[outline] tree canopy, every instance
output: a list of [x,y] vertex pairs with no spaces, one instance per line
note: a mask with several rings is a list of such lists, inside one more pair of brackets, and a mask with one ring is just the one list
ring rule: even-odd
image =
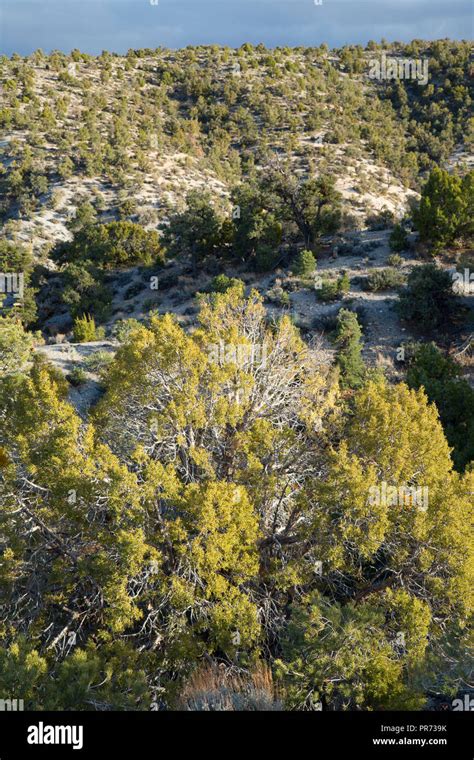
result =
[[423,189],[420,205],[414,215],[414,220],[420,235],[420,239],[429,243],[436,253],[444,247],[452,245],[461,238],[470,238],[474,233],[474,170],[461,177],[450,173],[436,166],[431,173]]
[[203,657],[248,669],[270,666],[286,705],[308,710],[315,701],[329,708],[420,708],[429,688],[455,688],[460,676],[447,652],[461,651],[472,600],[471,550],[465,528],[469,516],[472,473],[456,474],[437,411],[423,393],[379,379],[366,382],[348,397],[340,394],[337,371],[321,362],[318,347],[305,344],[288,317],[269,326],[259,295],[253,292],[246,300],[239,286],[201,297],[200,326],[186,334],[172,315],[152,316],[148,326],[132,324],[106,374],[106,392],[89,421],[82,421],[65,398],[63,387],[47,364],[37,360],[14,378],[4,371],[0,386],[3,417],[0,446],[1,537],[6,546],[0,567],[2,599],[0,677],[11,689],[20,683],[29,709],[150,709],[151,701],[176,706]]

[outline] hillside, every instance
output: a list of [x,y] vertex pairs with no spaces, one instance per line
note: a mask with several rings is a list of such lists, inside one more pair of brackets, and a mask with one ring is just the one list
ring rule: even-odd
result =
[[[468,632],[472,611],[472,543],[467,529],[472,515],[474,440],[474,183],[473,54],[468,42],[418,40],[339,48],[191,47],[180,50],[130,50],[127,55],[52,52],[0,58],[0,630],[0,687],[20,692],[30,710],[247,710],[434,710],[463,700],[469,686]],[[406,58],[423,64],[427,81],[411,76],[373,77],[374,64],[385,68],[389,58],[400,72]]]
[[[418,42],[383,49],[374,43],[365,50],[357,46],[329,52],[326,48],[269,50],[244,45],[239,51],[212,46],[174,52],[163,50],[130,51],[126,58],[104,52],[98,59],[75,51],[69,57],[57,52],[48,57],[38,51],[28,59],[2,59],[3,102],[0,118],[4,131],[2,139],[4,236],[32,247],[36,261],[46,264],[39,281],[55,272],[48,252],[58,243],[72,238],[69,226],[82,203],[92,203],[99,222],[128,219],[152,230],[167,222],[171,210],[183,209],[190,190],[210,191],[212,203],[224,213],[233,214],[230,196],[235,185],[258,173],[277,160],[286,162],[297,178],[316,173],[331,175],[342,198],[343,234],[353,235],[371,223],[381,230],[406,215],[417,198],[424,173],[437,162],[453,168],[458,159],[468,167],[473,133],[466,128],[472,100],[472,58],[468,44],[443,41],[426,46]],[[370,62],[382,55],[429,57],[431,77],[428,87],[409,81],[386,82],[369,79]],[[122,270],[114,289],[114,311],[106,323],[109,331],[118,318],[144,315],[143,298],[124,298],[123,293],[140,287],[132,270],[128,281]],[[39,297],[48,304],[39,325],[51,336],[70,330],[69,315],[56,303],[52,320],[47,318],[54,296],[49,289]],[[341,270],[350,264],[350,271],[383,266],[388,250],[382,244],[376,254],[357,263],[341,261]],[[182,303],[174,292],[170,302],[180,313],[189,308],[189,288],[184,288]],[[379,344],[368,337],[374,357],[395,330],[389,325],[386,337],[382,326]],[[162,310],[170,307],[168,293],[153,303]],[[303,309],[303,318],[310,322],[314,309]],[[319,270],[337,268],[323,259]],[[224,269],[234,276],[232,261]],[[389,316],[383,304],[378,316]],[[358,298],[356,286],[349,295]]]

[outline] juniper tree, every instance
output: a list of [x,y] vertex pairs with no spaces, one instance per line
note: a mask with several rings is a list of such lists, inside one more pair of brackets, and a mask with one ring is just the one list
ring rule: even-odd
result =
[[362,330],[358,322],[357,315],[353,312],[346,309],[341,309],[337,317],[337,324],[335,338],[335,342],[337,350],[337,356],[336,361],[341,371],[341,383],[343,387],[354,388],[360,386],[364,378],[366,371],[362,355]]

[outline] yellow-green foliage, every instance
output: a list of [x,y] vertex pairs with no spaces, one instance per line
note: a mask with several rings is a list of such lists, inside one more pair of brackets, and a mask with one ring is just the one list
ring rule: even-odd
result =
[[[106,374],[106,393],[87,423],[75,413],[54,370],[37,359],[30,370],[0,382],[2,421],[0,444],[0,533],[5,550],[0,563],[0,590],[6,610],[1,628],[0,683],[5,691],[21,681],[29,707],[48,709],[150,709],[159,676],[163,698],[173,705],[180,683],[203,659],[216,658],[250,669],[263,657],[274,670],[285,705],[304,708],[320,700],[327,708],[406,709],[422,707],[429,684],[456,684],[447,650],[461,652],[472,605],[472,543],[468,529],[474,474],[455,474],[437,411],[422,392],[380,381],[366,383],[347,401],[339,392],[337,375],[301,338],[289,318],[268,326],[260,297],[255,292],[244,300],[241,287],[202,297],[200,326],[186,334],[173,316],[153,316],[148,326],[133,326]],[[408,501],[394,504],[370,495],[382,485],[428,489],[423,509]],[[251,360],[236,349],[260,347]]]
[[8,374],[18,374],[25,370],[32,357],[33,350],[35,343],[41,342],[40,335],[38,338],[30,333],[25,331],[20,321],[11,317],[5,316],[0,316],[0,378]]
[[74,341],[78,343],[92,342],[98,339],[102,333],[97,330],[94,318],[86,314],[76,318],[73,329]]

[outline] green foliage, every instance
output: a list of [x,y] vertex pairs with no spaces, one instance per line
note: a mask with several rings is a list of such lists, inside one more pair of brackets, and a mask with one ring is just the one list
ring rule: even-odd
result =
[[93,205],[88,201],[82,201],[77,207],[75,215],[69,222],[67,226],[71,231],[76,232],[84,228],[93,226],[97,220],[97,213]]
[[428,264],[414,268],[408,276],[406,288],[399,295],[398,309],[401,318],[425,330],[433,330],[451,322],[454,318],[458,310],[457,301],[452,287],[453,283],[449,273],[433,264]]
[[75,366],[69,374],[67,378],[72,385],[76,387],[84,384],[87,380],[87,375],[84,369],[79,366]]
[[452,245],[461,239],[471,237],[474,232],[474,170],[461,178],[437,167],[431,173],[428,180],[423,189],[419,208],[414,214],[414,221],[420,236],[420,240],[429,244],[434,252],[438,252],[444,247]]
[[279,257],[279,247],[281,243],[283,230],[281,222],[272,207],[268,202],[261,188],[253,184],[247,184],[238,187],[233,193],[232,200],[235,209],[238,209],[238,214],[234,220],[234,233],[232,250],[235,257],[247,261],[258,270],[269,270],[275,266]]
[[225,293],[229,288],[238,287],[244,287],[244,283],[240,280],[236,278],[231,278],[224,274],[220,274],[213,278],[210,287],[210,291],[218,293]]
[[[23,294],[18,294],[15,298],[14,306],[4,309],[10,313],[13,309],[15,317],[20,319],[26,325],[30,325],[36,320],[37,312],[35,297],[36,291],[31,286],[31,276],[33,269],[33,258],[31,250],[20,244],[1,239],[0,242],[0,272],[4,275],[14,275],[23,277]],[[5,298],[4,294],[0,292],[0,308],[2,308],[2,302]]]
[[407,384],[413,388],[423,387],[430,401],[436,403],[448,442],[453,448],[453,460],[457,469],[461,471],[474,459],[474,391],[467,381],[460,376],[460,367],[449,357],[445,357],[434,343],[418,345],[411,359],[407,374]]
[[164,244],[169,255],[175,256],[181,253],[187,253],[191,254],[195,262],[216,254],[220,251],[221,243],[221,221],[211,203],[211,198],[209,193],[193,190],[186,197],[187,209],[183,212],[179,212],[170,217],[169,224],[163,227],[162,234]]
[[[285,660],[276,665],[287,685],[289,703],[293,708],[315,710],[319,702],[322,709],[371,709],[414,710],[422,708],[424,701],[422,691],[409,685],[411,675],[419,662],[423,662],[430,619],[429,607],[401,590],[395,594],[386,591],[381,597],[359,603],[331,604],[322,594],[315,592],[293,608],[287,634],[283,644]],[[407,641],[405,652],[401,656],[394,644],[399,629],[406,631],[408,619],[411,631],[404,636]]]
[[366,371],[362,356],[362,331],[355,313],[345,309],[341,309],[338,314],[335,338],[335,342],[337,349],[337,364],[341,371],[341,383],[343,387],[355,388],[361,385],[365,376]]
[[429,83],[423,87],[406,78],[386,83],[378,89],[378,95],[383,100],[388,100],[396,115],[406,124],[407,134],[406,152],[399,160],[408,166],[410,161],[417,161],[414,165],[423,170],[432,168],[435,163],[440,164],[447,160],[457,145],[463,143],[466,133],[466,129],[472,109],[473,93],[472,81],[469,75],[471,63],[471,59],[468,45],[464,43],[454,44],[448,39],[425,43],[415,40],[402,47],[401,55],[411,58],[429,58]]
[[130,337],[136,329],[141,327],[141,323],[137,320],[133,318],[130,319],[122,320],[115,322],[113,330],[114,337],[121,343],[126,342],[130,339]]
[[[242,282],[220,275],[200,298],[199,324],[186,332],[172,315],[151,314],[145,325],[128,319],[115,330],[120,346],[113,360],[94,355],[84,366],[100,371],[105,393],[90,413],[74,412],[63,376],[32,352],[35,338],[10,317],[0,317],[0,599],[0,691],[23,696],[28,710],[146,710],[158,702],[168,709],[250,709],[310,708],[320,701],[325,709],[421,709],[429,691],[444,693],[468,678],[466,638],[472,610],[472,549],[468,531],[473,493],[471,395],[451,363],[432,349],[417,352],[409,368],[406,385],[367,380],[361,357],[361,330],[354,313],[340,310],[336,333],[337,369],[303,341],[288,316],[270,321],[257,292],[245,299]],[[186,166],[216,177],[232,189],[230,201],[198,191],[188,195],[185,211],[173,211],[162,238],[171,255],[191,255],[196,263],[211,256],[262,270],[274,268],[295,245],[305,245],[302,277],[314,269],[311,251],[340,225],[340,198],[334,185],[341,154],[334,160],[327,142],[337,143],[357,161],[370,157],[416,188],[419,173],[441,163],[461,141],[471,99],[469,44],[444,41],[388,46],[404,56],[429,56],[433,87],[405,81],[361,84],[366,51],[354,45],[328,55],[328,46],[295,50],[257,47],[129,51],[127,56],[44,53],[1,60],[3,104],[0,121],[11,134],[0,179],[3,215],[33,215],[45,200],[50,180],[91,177],[112,183],[121,216],[133,215],[141,179],[161,157],[186,154]],[[110,313],[113,270],[164,262],[161,237],[127,221],[96,224],[94,205],[82,201],[69,225],[75,236],[54,251],[63,293],[81,339],[96,340],[95,322]],[[423,241],[435,248],[467,240],[472,231],[472,179],[434,173],[425,188],[417,222]],[[418,267],[400,301],[402,315],[425,327],[439,326],[454,313],[450,276],[434,268]],[[382,486],[428,489],[426,508],[379,498]],[[31,269],[16,243],[0,245],[5,268]],[[321,298],[334,301],[349,291],[349,277],[324,282]],[[291,299],[278,280],[266,296],[283,305]],[[309,141],[322,130],[326,144],[314,164]],[[170,189],[180,210],[179,187],[164,187],[160,216]],[[407,242],[395,227],[391,242],[394,251]],[[69,61],[80,63],[77,78],[66,72]],[[387,269],[376,282],[393,282],[395,275]],[[271,668],[278,677],[278,701],[269,674]],[[372,223],[384,227],[390,219],[384,212]]]
[[82,343],[93,342],[102,339],[104,336],[104,331],[96,327],[94,318],[87,314],[84,315],[75,319],[73,329],[74,341],[77,343]]
[[388,263],[390,267],[398,268],[402,266],[403,262],[403,258],[398,254],[396,253],[392,253],[387,259],[387,263]]
[[331,280],[327,279],[322,281],[321,285],[317,290],[318,298],[324,302],[328,302],[340,299],[350,291],[350,280],[347,274],[345,274],[338,278]]
[[273,303],[279,306],[288,307],[291,303],[290,297],[287,291],[284,290],[279,281],[277,281],[274,286],[267,291],[266,297],[270,303]]
[[325,234],[334,233],[340,226],[340,207],[341,195],[336,191],[334,179],[328,176],[314,177],[302,182],[287,168],[279,167],[269,173],[264,182],[264,186],[274,199],[273,203],[279,217],[295,225],[304,242],[306,249],[312,249],[321,236]]
[[[335,374],[305,344],[287,316],[269,327],[260,297],[254,292],[245,300],[240,287],[202,296],[198,329],[186,334],[172,315],[152,315],[148,325],[133,324],[106,373],[106,392],[94,414],[85,421],[69,405],[53,371],[41,360],[27,373],[0,382],[3,420],[0,435],[0,530],[5,549],[0,567],[0,589],[5,610],[1,625],[0,684],[14,694],[19,683],[29,709],[150,709],[158,677],[163,705],[211,705],[223,698],[221,687],[191,690],[190,679],[200,661],[234,663],[237,649],[244,682],[263,658],[277,675],[285,707],[305,708],[320,700],[326,709],[416,709],[424,705],[425,689],[456,684],[451,661],[443,652],[464,649],[463,631],[471,611],[472,568],[465,526],[469,517],[473,474],[454,474],[447,443],[435,409],[422,392],[379,381],[365,383],[344,405]],[[425,510],[371,498],[371,492],[382,483],[429,487],[429,503]],[[340,313],[340,352],[359,348],[360,330],[351,312]],[[269,684],[260,697],[251,689],[226,698],[249,709],[274,704]],[[260,357],[242,362],[222,355],[218,347],[231,345],[247,351],[260,345]],[[37,601],[33,609],[19,604],[34,581]],[[268,605],[266,625],[258,618],[262,603]],[[404,646],[395,641],[402,630]]]
[[137,224],[125,221],[90,226],[81,226],[75,233],[72,241],[58,244],[53,252],[53,258],[62,265],[61,276],[63,284],[62,293],[62,300],[69,308],[73,317],[77,317],[85,313],[93,314],[99,321],[109,317],[112,298],[112,294],[106,279],[107,270],[140,265],[160,265],[164,263],[164,256],[159,237],[155,231],[149,231]]
[[6,317],[0,316],[0,377],[4,375],[21,373],[25,371],[27,364],[31,361],[33,349],[36,342],[40,342],[37,337],[25,331],[21,324],[21,322],[11,317]]
[[408,245],[408,237],[407,233],[405,229],[400,223],[394,226],[389,238],[389,242],[390,250],[395,253],[399,253],[407,249]]
[[75,710],[88,711],[109,709],[122,710],[150,709],[145,673],[133,648],[119,642],[111,646],[102,646],[100,652],[93,644],[84,649],[78,648],[59,663],[50,655],[42,655],[22,638],[7,648],[0,649],[0,681],[6,693],[11,694],[22,693],[26,710]]
[[316,267],[316,260],[314,254],[310,251],[304,250],[299,253],[293,266],[293,270],[296,275],[303,277],[307,277],[311,275],[314,271]]
[[139,265],[162,264],[165,260],[159,237],[155,231],[146,230],[139,225],[126,221],[121,221],[85,227],[76,232],[72,241],[58,245],[54,253],[54,258],[60,263],[77,263],[81,261],[91,261],[94,265],[107,269],[112,269]]
[[113,360],[113,354],[107,351],[103,350],[99,350],[86,357],[84,361],[85,366],[92,372],[99,372],[105,369]]
[[375,269],[367,276],[367,290],[375,292],[390,289],[398,288],[405,283],[405,277],[402,272],[394,268],[386,268],[384,269]]
[[63,286],[61,296],[64,303],[69,307],[71,315],[75,318],[85,313],[93,314],[98,320],[104,319],[109,315],[112,298],[111,288],[105,283],[103,271],[88,259],[79,263],[73,262],[66,264],[61,273],[61,278]]
[[[443,637],[436,614],[449,615],[448,607],[456,608],[460,601],[458,584],[465,588],[471,573],[463,548],[462,523],[468,507],[470,478],[463,483],[452,473],[449,450],[434,408],[429,406],[423,392],[409,391],[406,386],[369,382],[357,394],[344,441],[330,455],[326,474],[309,482],[304,494],[312,520],[307,533],[314,543],[310,556],[322,564],[318,589],[295,602],[284,641],[283,658],[276,666],[287,688],[290,705],[303,709],[321,701],[324,709],[419,709],[423,705],[425,684],[440,677],[435,668],[446,668],[437,657],[428,658],[428,648]],[[367,497],[381,483],[429,483],[429,503],[426,510]],[[342,585],[335,599],[329,601],[327,590],[342,575],[358,588],[351,593]],[[403,587],[396,582],[393,569],[402,563],[404,568]],[[396,643],[399,631],[403,633],[402,646]],[[419,555],[414,548],[424,546]]]

